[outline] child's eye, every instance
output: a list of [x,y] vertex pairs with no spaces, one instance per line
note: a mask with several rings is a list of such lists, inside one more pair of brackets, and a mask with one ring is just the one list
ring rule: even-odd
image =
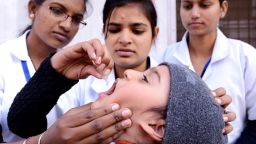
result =
[[143,74],[143,79],[141,79],[147,83],[149,83],[149,82],[146,76]]

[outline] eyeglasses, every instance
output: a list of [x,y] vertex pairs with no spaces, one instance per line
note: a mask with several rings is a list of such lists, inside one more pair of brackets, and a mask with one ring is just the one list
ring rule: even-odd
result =
[[76,26],[78,26],[80,24],[84,25],[84,26],[88,24],[83,20],[83,15],[74,15],[72,16],[68,14],[66,14],[66,12],[61,8],[60,7],[48,6],[49,9],[52,14],[61,21],[66,21],[70,16],[72,23]]

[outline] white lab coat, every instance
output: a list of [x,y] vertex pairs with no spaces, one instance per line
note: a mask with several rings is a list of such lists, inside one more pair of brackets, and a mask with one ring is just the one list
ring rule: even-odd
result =
[[[7,142],[14,141],[22,139],[22,138],[12,133],[9,129],[7,123],[7,117],[9,110],[10,107],[16,95],[23,87],[27,82],[22,68],[21,61],[22,60],[27,62],[27,64],[30,76],[34,76],[35,70],[31,60],[28,54],[26,41],[26,37],[28,33],[27,31],[26,33],[21,36],[20,37],[6,42],[0,45],[0,122],[2,126],[2,133],[4,141]],[[49,119],[48,123],[52,123],[55,121],[50,121],[53,119],[56,120],[56,116],[55,111],[51,111],[47,116],[53,118]]]
[[[226,90],[228,95],[232,96],[232,103],[228,106],[228,110],[235,112],[237,117],[235,121],[232,123],[234,130],[228,135],[229,143],[233,143],[239,137],[245,126],[246,115],[248,115],[249,120],[256,120],[256,50],[250,45],[241,41],[227,38],[218,28],[217,33],[217,38],[214,47],[212,55],[211,61],[202,79],[206,82],[209,87],[213,90],[219,87],[224,87]],[[185,65],[192,70],[195,71],[192,65],[190,58],[188,47],[186,40],[188,33],[186,33],[181,41],[172,45],[167,48],[163,60],[169,62]]]

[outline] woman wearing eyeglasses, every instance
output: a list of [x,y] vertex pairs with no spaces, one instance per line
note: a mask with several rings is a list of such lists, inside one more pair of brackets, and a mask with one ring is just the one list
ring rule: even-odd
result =
[[[0,123],[2,127],[2,131],[3,141],[7,142],[22,139],[11,132],[7,125],[7,114],[15,96],[34,74],[43,60],[50,54],[67,45],[74,37],[78,30],[80,25],[84,25],[86,24],[83,20],[87,10],[86,7],[87,0],[29,0],[28,5],[29,18],[30,18],[33,24],[25,30],[23,35],[18,38],[5,43],[0,46],[0,112]],[[52,123],[49,118],[48,124]],[[51,111],[48,116],[51,117]]]

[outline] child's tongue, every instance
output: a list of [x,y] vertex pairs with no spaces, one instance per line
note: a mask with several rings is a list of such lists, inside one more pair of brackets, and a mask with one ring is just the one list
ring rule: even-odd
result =
[[117,139],[116,144],[136,144],[125,140],[118,140]]

